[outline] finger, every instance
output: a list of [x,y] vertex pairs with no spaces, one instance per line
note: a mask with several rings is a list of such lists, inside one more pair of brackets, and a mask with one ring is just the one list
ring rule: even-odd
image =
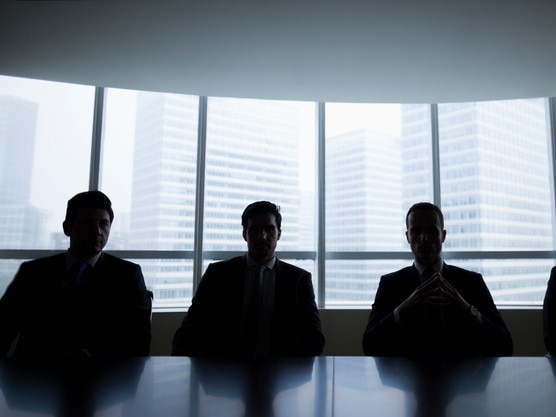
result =
[[459,293],[447,280],[442,277],[441,277],[438,282],[439,289],[440,288],[444,290],[444,291],[449,292],[454,295],[459,295]]
[[445,305],[466,307],[468,304],[464,299],[458,292],[454,290],[455,291],[446,290],[445,288],[441,288],[439,298],[443,298],[444,299],[446,304]]
[[441,288],[439,292],[441,296],[448,300],[450,304],[457,304],[461,303],[462,298],[457,291],[455,291],[449,288]]
[[438,282],[437,278],[433,278],[434,276],[427,280],[418,287],[416,288],[419,290],[427,290],[431,288],[435,289],[438,288]]

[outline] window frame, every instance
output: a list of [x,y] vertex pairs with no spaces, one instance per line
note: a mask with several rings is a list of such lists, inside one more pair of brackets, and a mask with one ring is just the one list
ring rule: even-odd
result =
[[[414,258],[409,251],[363,252],[326,251],[325,242],[325,220],[326,216],[325,199],[325,158],[326,102],[315,102],[315,118],[317,142],[316,157],[316,174],[317,182],[315,195],[317,216],[316,225],[317,230],[316,249],[308,251],[278,251],[280,258],[286,260],[310,260],[314,262],[317,279],[317,305],[321,308],[326,308],[326,260],[399,260],[410,261]],[[194,232],[195,240],[193,250],[179,251],[121,250],[107,251],[117,256],[128,259],[184,259],[193,261],[193,293],[195,292],[204,271],[203,262],[210,259],[224,259],[241,254],[244,252],[222,251],[203,251],[203,215],[205,184],[208,96],[198,96],[199,104],[197,169]],[[103,140],[103,128],[106,99],[106,88],[95,86],[94,112],[91,147],[89,183],[90,189],[98,189],[100,181]],[[542,251],[444,251],[443,256],[446,260],[455,259],[485,259],[496,260],[519,259],[556,259],[556,250]],[[556,174],[556,97],[546,98],[548,121],[550,178],[552,202],[552,222],[556,224],[555,180]],[[433,202],[441,207],[438,104],[429,104],[431,119]],[[6,249],[0,251],[0,259],[23,260],[46,256],[61,252],[57,250],[40,250]],[[553,227],[553,238],[556,242],[556,227]],[[498,304],[505,307],[515,305],[510,303]],[[539,307],[535,302],[531,307]],[[166,308],[157,308],[159,312]]]

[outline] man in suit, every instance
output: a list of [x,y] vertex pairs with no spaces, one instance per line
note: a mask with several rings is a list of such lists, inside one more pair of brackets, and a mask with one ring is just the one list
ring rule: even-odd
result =
[[149,354],[151,336],[150,327],[151,299],[145,285],[140,266],[102,252],[107,242],[114,215],[109,198],[100,191],[87,191],[76,195],[68,201],[63,229],[70,242],[68,252],[22,263],[13,280],[0,300],[0,357],[5,357],[17,338],[14,356],[29,358],[74,358],[144,356]]
[[556,267],[552,267],[543,303],[543,336],[544,344],[549,354],[552,356],[556,356]]
[[319,313],[316,304],[310,273],[276,258],[275,249],[281,236],[281,216],[278,205],[265,201],[258,201],[247,206],[242,215],[243,237],[249,249],[245,255],[208,265],[184,320],[174,336],[172,354],[194,356],[241,356],[254,357],[277,356],[315,356],[321,353],[324,343]]
[[429,203],[417,203],[410,208],[406,216],[406,237],[414,256],[413,266],[382,276],[363,337],[363,350],[366,355],[379,356],[437,357],[502,356],[510,356],[512,352],[512,338],[480,274],[445,264],[441,256],[442,245],[446,236],[443,214],[437,206]]

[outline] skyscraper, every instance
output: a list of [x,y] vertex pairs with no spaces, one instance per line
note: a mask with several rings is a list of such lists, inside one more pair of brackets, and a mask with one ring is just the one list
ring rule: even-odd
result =
[[[539,99],[468,103],[449,103],[439,105],[439,147],[441,202],[448,234],[444,247],[444,251],[518,251],[553,250],[551,195],[545,101]],[[497,302],[542,300],[547,281],[547,262],[541,259],[528,266],[523,260],[485,260],[462,260],[457,262],[484,274],[486,280]],[[430,193],[430,175],[425,175],[432,165],[431,161],[429,123],[415,123],[415,120],[426,120],[421,106],[402,106],[402,128],[404,208],[414,203],[415,190],[421,188],[418,194],[425,195]]]
[[[326,250],[343,252],[386,251],[402,251],[402,223],[400,138],[392,135],[368,129],[359,129],[350,132],[329,137],[326,144]],[[367,303],[373,295],[380,274],[388,272],[394,267],[392,261],[363,261],[338,260],[326,262],[326,288],[327,302],[340,304]],[[397,233],[401,238],[394,238]]]
[[[183,95],[140,92],[138,96],[133,167],[132,204],[130,223],[130,248],[148,250],[192,250],[194,235],[194,213],[197,149],[197,118],[198,98]],[[183,304],[192,297],[192,261],[184,259],[162,259],[160,260],[146,260],[141,262],[147,284],[153,291],[158,306]]]
[[[439,146],[440,196],[448,235],[443,251],[450,251],[453,262],[483,274],[497,302],[529,303],[533,300],[542,301],[551,260],[495,259],[475,259],[466,254],[460,259],[454,259],[458,251],[483,252],[553,250],[551,182],[545,101],[540,99],[469,103],[439,104]],[[420,201],[433,201],[433,156],[430,106],[418,104],[408,104],[401,107],[401,133],[399,137],[361,129],[326,138],[326,229],[327,251],[410,251],[403,237],[403,218],[409,206]],[[346,259],[328,261],[326,269],[326,304],[362,303],[372,300],[380,275],[401,266],[400,262]]]
[[36,103],[10,96],[0,96],[0,191],[0,204],[26,204],[30,201],[31,177],[35,147],[35,139],[38,107]]
[[[552,249],[551,191],[544,100],[515,100],[511,101],[439,105],[439,148],[441,200],[449,236],[444,251],[519,251]],[[314,213],[306,192],[301,199],[300,178],[304,173],[300,148],[300,117],[295,104],[284,102],[209,98],[204,187],[203,247],[205,251],[242,251],[246,248],[241,236],[240,215],[245,206],[255,200],[267,199],[282,205],[286,229],[278,250],[298,250],[309,241],[303,234],[310,230],[307,213]],[[401,135],[361,129],[326,138],[326,252],[389,252],[409,251],[403,236],[405,210],[416,201],[432,201],[433,160],[430,110],[428,105],[403,105],[401,113]],[[131,218],[131,248],[152,250],[193,251],[197,164],[197,118],[198,98],[172,94],[140,93],[138,102]],[[541,299],[546,283],[547,260],[528,264],[521,260],[468,259],[465,255],[454,263],[482,272],[498,302]],[[326,265],[326,304],[367,303],[373,298],[379,276],[408,262],[388,259],[354,260],[328,259]],[[187,304],[192,296],[192,259],[187,257],[141,262],[159,305]]]
[[[212,251],[242,251],[246,249],[241,234],[241,214],[246,205],[257,200],[268,199],[282,206],[288,230],[280,244],[281,249],[295,247],[299,234],[300,193],[299,189],[300,163],[299,113],[291,103],[265,101],[217,99],[210,98],[209,102],[206,150],[206,166],[204,188],[203,248]],[[130,248],[179,251],[193,250],[197,169],[197,120],[198,98],[174,94],[140,93],[138,99],[133,181]],[[158,305],[188,303],[192,295],[192,259],[167,260],[142,262],[146,278],[154,292]]]
[[[47,243],[42,240],[45,221],[43,212],[30,205],[31,176],[35,147],[35,139],[38,107],[36,103],[11,96],[0,96],[0,247],[10,249],[35,248],[43,248]],[[19,261],[6,261],[1,264],[0,273],[0,292],[12,280],[14,268]]]

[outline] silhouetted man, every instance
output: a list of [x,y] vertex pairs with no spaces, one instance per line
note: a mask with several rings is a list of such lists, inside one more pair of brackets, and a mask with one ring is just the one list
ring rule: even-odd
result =
[[481,356],[508,356],[512,354],[512,342],[510,334],[480,274],[445,264],[441,256],[442,245],[446,236],[443,214],[437,206],[429,203],[417,203],[410,208],[406,217],[406,237],[414,256],[413,265],[381,277],[379,285],[363,338],[363,350],[366,355],[379,356],[454,357]]
[[54,357],[104,357],[143,356],[149,354],[151,336],[150,325],[151,299],[145,285],[140,266],[102,252],[107,242],[114,216],[110,201],[106,195],[99,191],[87,191],[76,195],[68,201],[63,229],[70,241],[69,250],[64,253],[23,263],[0,301],[0,357],[6,356],[14,340],[18,338],[14,356],[33,358]]
[[316,304],[310,273],[276,258],[275,250],[281,235],[281,216],[278,206],[265,200],[248,205],[242,216],[243,237],[248,247],[248,254],[209,265],[200,283],[187,314],[174,337],[172,354],[194,356],[315,356],[321,353],[324,343],[319,313]]

